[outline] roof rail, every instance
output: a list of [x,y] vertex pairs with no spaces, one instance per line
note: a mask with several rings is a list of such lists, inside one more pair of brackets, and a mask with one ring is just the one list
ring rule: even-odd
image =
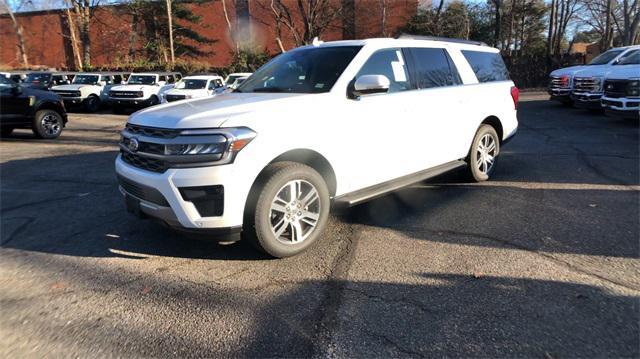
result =
[[414,35],[412,34],[402,33],[395,37],[398,39],[403,39],[424,40],[439,41],[443,42],[460,43],[481,46],[489,46],[485,43],[480,41],[452,38],[433,36]]

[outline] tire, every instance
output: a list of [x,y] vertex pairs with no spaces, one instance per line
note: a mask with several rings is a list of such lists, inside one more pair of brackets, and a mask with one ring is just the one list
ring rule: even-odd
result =
[[59,113],[53,110],[46,109],[37,111],[32,124],[32,129],[36,137],[44,139],[54,139],[60,136],[62,132],[64,125],[62,117]]
[[100,109],[101,102],[99,97],[94,95],[91,95],[84,100],[84,108],[86,112],[90,112],[91,113],[96,112]]
[[[327,223],[330,204],[328,188],[322,176],[312,168],[303,164],[292,162],[280,162],[268,166],[260,177],[249,198],[245,214],[243,229],[243,236],[250,241],[257,248],[274,257],[280,258],[292,256],[301,253],[314,243],[321,235]],[[298,194],[294,200],[290,196],[293,188]],[[310,196],[308,200],[302,201]]]
[[159,98],[155,95],[152,95],[149,100],[149,104],[148,107],[154,106],[159,104],[160,102]]
[[478,182],[487,181],[495,169],[496,160],[500,152],[500,142],[497,133],[493,127],[484,123],[479,128],[474,137],[467,159],[469,178],[473,181]]
[[15,128],[7,127],[4,127],[0,128],[0,137],[9,137],[12,133],[14,129]]

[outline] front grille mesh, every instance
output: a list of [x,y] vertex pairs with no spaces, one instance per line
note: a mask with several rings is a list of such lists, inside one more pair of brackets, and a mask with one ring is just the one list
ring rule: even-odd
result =
[[131,133],[135,135],[140,135],[152,137],[165,138],[175,138],[180,134],[181,130],[168,129],[148,127],[130,124],[126,124],[126,130]]
[[168,164],[164,161],[131,153],[121,150],[121,156],[124,162],[136,167],[146,170],[158,173],[163,173],[168,169]]
[[596,93],[600,92],[600,86],[598,80],[593,78],[574,78],[574,85],[573,90],[576,92]]
[[555,90],[565,89],[569,89],[570,88],[568,80],[564,80],[560,77],[556,76],[551,76],[549,79],[549,88]]
[[606,80],[604,86],[604,88],[606,97],[617,98],[626,97],[627,81],[625,80]]
[[166,199],[157,189],[134,182],[127,179],[121,176],[118,176],[118,181],[120,186],[129,194],[142,200],[156,204],[161,206],[168,207],[169,205]]
[[119,98],[137,98],[141,97],[138,92],[120,91],[110,91],[109,94],[110,97]]

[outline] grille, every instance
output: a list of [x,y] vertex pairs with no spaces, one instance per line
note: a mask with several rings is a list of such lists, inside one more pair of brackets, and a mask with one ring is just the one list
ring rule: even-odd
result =
[[169,205],[165,198],[157,189],[134,182],[127,179],[121,176],[118,176],[118,181],[120,186],[128,193],[140,199],[165,207],[169,207]]
[[139,125],[127,124],[125,128],[129,132],[136,135],[140,135],[152,137],[165,138],[175,138],[180,134],[180,130],[168,129],[140,126]]
[[617,98],[626,97],[627,81],[625,80],[606,80],[604,86],[606,97]]
[[110,97],[123,98],[137,98],[141,97],[138,92],[124,91],[110,91],[109,94]]
[[569,89],[570,87],[568,78],[565,80],[558,76],[551,76],[549,79],[549,88],[553,90],[558,89]]
[[135,154],[130,153],[123,150],[120,151],[123,161],[135,167],[154,172],[159,173],[163,173],[167,170],[168,164],[164,161]]
[[600,89],[599,80],[592,78],[574,78],[574,85],[573,90],[576,92],[599,93]]
[[81,95],[79,91],[67,91],[55,90],[52,92],[54,92],[62,97],[80,97]]
[[185,95],[179,95],[169,94],[167,95],[166,96],[166,100],[169,102],[175,101],[187,99]]

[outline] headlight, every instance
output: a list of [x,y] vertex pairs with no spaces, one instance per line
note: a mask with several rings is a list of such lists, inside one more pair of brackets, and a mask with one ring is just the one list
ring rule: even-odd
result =
[[137,97],[143,97],[144,95],[145,94],[141,91],[139,91],[136,93]]
[[[128,124],[122,134],[120,145],[121,149],[133,155],[165,161],[168,168],[200,167],[232,163],[238,153],[252,141],[258,135],[252,130],[245,127],[210,129],[204,129],[182,130],[176,137],[170,138],[157,137],[150,135],[130,132]],[[147,133],[153,133],[154,129],[147,128]]]

